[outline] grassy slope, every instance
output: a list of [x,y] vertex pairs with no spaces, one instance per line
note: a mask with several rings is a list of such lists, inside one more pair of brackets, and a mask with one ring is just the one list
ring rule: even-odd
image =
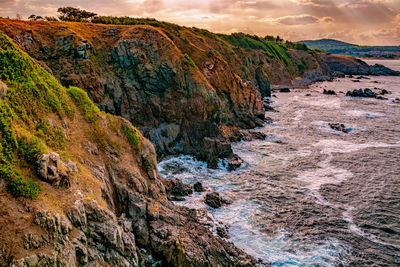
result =
[[119,135],[124,132],[134,149],[138,147],[140,136],[139,132],[112,116],[102,114],[83,90],[73,87],[67,89],[59,84],[54,78],[27,55],[19,50],[6,35],[0,32],[0,78],[8,87],[7,94],[0,99],[0,177],[6,181],[6,189],[16,197],[38,198],[39,194],[42,189],[35,174],[34,166],[38,156],[51,150],[66,154],[70,153],[68,145],[73,141],[65,134],[66,130],[52,121],[58,122],[66,120],[72,123],[78,121],[80,116],[84,118],[86,126],[85,137],[91,141],[95,142],[100,149],[105,149],[108,145],[120,152],[122,144],[120,140],[111,137],[103,127],[101,118],[106,117],[113,132]]
[[[302,50],[309,51],[315,58],[315,52],[308,49],[305,45],[292,43],[280,44],[273,42],[257,36],[241,33],[234,33],[229,35],[225,34],[216,34],[204,29],[200,29],[195,27],[186,27],[153,19],[140,18],[101,16],[92,22],[97,23],[117,25],[150,25],[156,27],[161,28],[172,41],[183,51],[185,45],[198,46],[189,36],[194,36],[199,40],[209,46],[215,47],[212,41],[218,42],[220,47],[215,51],[222,57],[229,57],[229,54],[234,54],[233,48],[242,48],[249,52],[256,50],[263,51],[263,59],[255,64],[263,64],[265,61],[269,63],[273,60],[285,65],[287,71],[293,74],[297,74],[303,72],[303,65],[298,68],[297,64],[293,64],[292,56],[289,50]],[[187,54],[191,55],[190,50]]]

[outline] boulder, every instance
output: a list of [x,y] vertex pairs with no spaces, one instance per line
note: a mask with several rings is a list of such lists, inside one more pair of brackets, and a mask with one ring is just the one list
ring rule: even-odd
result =
[[210,193],[206,194],[205,201],[205,203],[209,206],[213,208],[217,208],[221,207],[223,203],[223,199],[222,198],[219,194],[218,192],[212,192],[214,193]]
[[346,94],[346,96],[357,97],[367,97],[374,98],[378,95],[368,88],[365,89],[356,89],[352,91],[348,91]]
[[39,158],[37,162],[37,171],[41,179],[46,182],[54,186],[64,186],[69,187],[70,185],[69,169],[62,163],[58,154],[54,152],[50,152],[49,154],[42,154]]
[[173,180],[167,180],[165,183],[165,188],[169,199],[174,200],[183,200],[182,197],[191,195],[193,192],[193,190],[191,186],[183,183],[181,180],[177,179]]
[[201,182],[196,182],[193,187],[195,192],[203,192],[205,190]]
[[280,87],[279,92],[284,93],[288,93],[292,91],[288,88],[281,88]]
[[235,170],[240,167],[243,162],[243,161],[240,157],[235,154],[228,162],[228,170],[233,171],[231,170]]
[[336,95],[336,92],[332,90],[328,90],[324,89],[323,92],[323,94],[332,95]]

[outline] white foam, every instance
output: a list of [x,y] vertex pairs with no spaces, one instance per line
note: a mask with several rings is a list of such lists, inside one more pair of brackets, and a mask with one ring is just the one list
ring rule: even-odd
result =
[[325,160],[317,164],[319,168],[304,172],[300,173],[295,179],[302,181],[305,187],[311,190],[319,190],[322,185],[327,184],[338,184],[348,179],[354,175],[347,170],[339,168],[333,167],[335,166],[330,165],[331,155]]
[[323,139],[325,140],[321,140],[313,146],[321,147],[321,152],[326,154],[335,153],[349,153],[368,148],[372,148],[393,147],[400,147],[400,142],[391,143],[391,144],[379,142],[375,142],[361,143],[360,144],[348,142],[347,141],[332,139]]

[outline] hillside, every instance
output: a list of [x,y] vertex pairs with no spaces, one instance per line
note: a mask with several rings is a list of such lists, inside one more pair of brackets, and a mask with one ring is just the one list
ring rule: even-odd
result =
[[125,119],[100,112],[84,91],[76,87],[65,88],[49,73],[23,52],[6,36],[0,31],[0,83],[1,87],[0,114],[0,230],[0,266],[138,266],[151,265],[154,259],[161,260],[163,265],[176,266],[194,265],[249,266],[256,264],[253,259],[220,238],[212,234],[189,209],[176,206],[167,200],[163,179],[158,175],[155,151],[151,143]]
[[321,39],[319,40],[306,40],[298,42],[303,43],[307,45],[310,49],[318,49],[334,54],[350,55],[354,56],[363,57],[372,57],[395,58],[400,57],[400,46],[362,46],[348,43],[332,39]]

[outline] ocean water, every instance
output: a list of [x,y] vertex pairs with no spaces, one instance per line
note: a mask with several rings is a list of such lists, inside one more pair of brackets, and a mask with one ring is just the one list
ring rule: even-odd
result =
[[[272,98],[273,104],[279,112],[267,112],[274,122],[257,130],[267,133],[267,139],[234,143],[234,151],[246,162],[241,168],[232,172],[227,171],[222,161],[217,170],[207,169],[206,164],[187,156],[172,158],[159,163],[159,171],[166,179],[179,178],[190,184],[200,181],[211,190],[217,191],[233,203],[217,210],[204,205],[204,193],[196,193],[177,204],[195,208],[216,226],[225,226],[232,242],[248,253],[274,266],[400,266],[400,104],[394,100],[400,97],[400,77],[371,77],[356,84],[347,78],[315,84],[308,89],[294,90],[290,93],[278,93]],[[392,91],[385,100],[346,97],[345,93],[350,89],[375,88]],[[379,63],[400,71],[400,61],[385,61],[368,61],[369,65]],[[330,122],[342,123],[350,130],[347,134],[333,130],[328,126]],[[339,96],[322,95],[323,89],[334,89]]]

